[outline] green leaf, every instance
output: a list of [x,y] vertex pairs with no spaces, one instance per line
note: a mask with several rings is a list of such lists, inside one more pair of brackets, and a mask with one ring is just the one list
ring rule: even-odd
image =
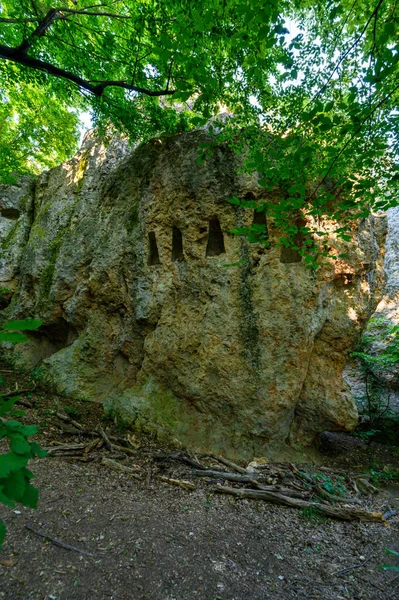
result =
[[29,483],[28,485],[26,485],[25,491],[23,495],[20,500],[21,505],[27,506],[31,508],[35,508],[37,507],[38,497],[38,489]]
[[22,436],[16,436],[11,439],[11,441],[10,446],[11,450],[17,454],[21,455],[25,455],[29,453],[30,453],[31,449],[29,442],[25,440],[26,439]]
[[15,404],[19,398],[18,396],[10,398],[5,401],[0,397],[0,416],[4,417],[5,416],[12,411],[13,408]]
[[28,318],[21,320],[15,320],[7,322],[3,325],[3,329],[11,331],[15,331],[36,330],[42,325],[42,321],[37,319]]
[[390,555],[393,555],[399,557],[399,552],[388,548],[385,548],[385,552]]
[[24,495],[27,484],[27,482],[21,470],[17,470],[9,473],[8,477],[5,481],[3,490],[5,495],[12,500],[19,502]]
[[31,442],[31,445],[30,443],[32,453],[36,455],[37,457],[42,458],[46,457],[48,453],[47,452],[46,450],[42,449],[41,448],[36,442]]
[[15,506],[15,502],[6,496],[3,492],[4,485],[0,485],[0,503],[10,508],[14,508]]
[[28,458],[22,455],[18,455],[11,451],[7,453],[0,456],[0,479],[8,476],[10,472],[25,467],[28,462]]
[[21,434],[25,436],[25,437],[29,437],[37,434],[39,430],[37,426],[35,425],[24,425],[21,430]]
[[11,342],[26,342],[27,340],[26,336],[25,336],[21,334],[12,332],[0,331],[0,341]]

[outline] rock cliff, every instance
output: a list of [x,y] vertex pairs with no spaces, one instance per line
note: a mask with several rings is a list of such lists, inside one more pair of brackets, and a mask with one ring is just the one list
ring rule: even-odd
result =
[[[362,350],[373,357],[381,357],[392,340],[391,329],[399,324],[399,207],[387,210],[387,233],[385,247],[384,267],[385,281],[382,297],[363,337]],[[372,404],[377,416],[382,415],[387,417],[393,414],[399,415],[399,366],[390,364],[385,366],[380,363],[368,363],[369,379],[366,385],[366,376],[360,362],[355,360],[349,360],[344,371],[344,377],[350,388],[352,394],[356,400],[361,411],[367,414],[369,410],[368,401]]]
[[[356,406],[341,375],[346,359],[381,296],[381,246],[374,216],[353,226],[350,243],[337,242],[332,224],[326,224],[332,254],[346,253],[347,259],[329,260],[316,272],[304,267],[297,253],[278,247],[279,232],[271,222],[267,223],[271,249],[228,233],[231,229],[252,223],[253,211],[240,209],[225,202],[233,196],[259,199],[267,197],[255,177],[238,173],[238,159],[226,146],[217,147],[208,161],[198,164],[198,149],[206,134],[195,132],[153,140],[133,151],[116,139],[107,148],[89,138],[75,158],[35,180],[0,189],[1,231],[0,285],[15,292],[2,317],[40,317],[45,323],[19,351],[29,365],[43,364],[60,392],[93,401],[103,401],[106,410],[142,430],[149,431],[200,450],[212,450],[238,456],[275,455],[288,446],[297,448],[312,444],[317,434],[326,429],[352,430],[358,420]],[[270,201],[279,201],[277,192]]]

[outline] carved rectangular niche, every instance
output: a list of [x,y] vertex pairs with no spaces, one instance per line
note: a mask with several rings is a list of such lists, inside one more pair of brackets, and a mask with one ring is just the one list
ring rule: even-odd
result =
[[206,255],[207,257],[219,255],[225,253],[224,239],[222,231],[220,225],[220,223],[217,217],[212,217],[209,221],[208,239],[206,251]]
[[174,226],[172,230],[172,261],[177,261],[184,260],[183,243],[183,239],[181,230],[178,227]]
[[148,265],[151,266],[159,265],[160,261],[158,249],[156,239],[155,232],[149,232],[148,235]]

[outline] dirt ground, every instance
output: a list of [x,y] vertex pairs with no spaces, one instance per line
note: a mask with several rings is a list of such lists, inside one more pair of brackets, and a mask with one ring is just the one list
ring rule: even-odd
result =
[[[168,460],[156,460],[156,454],[165,449],[148,440],[133,440],[134,453],[123,459],[124,465],[138,465],[141,479],[111,470],[98,461],[85,462],[73,457],[46,457],[29,465],[37,476],[36,483],[41,492],[38,509],[0,507],[0,516],[7,524],[7,537],[0,554],[0,599],[13,600],[291,600],[384,600],[399,599],[399,579],[394,571],[383,571],[378,567],[384,563],[395,564],[395,558],[384,553],[386,547],[399,551],[399,515],[391,517],[388,524],[333,521],[295,510],[262,502],[215,495],[205,483],[195,481],[195,490],[190,491],[164,483],[160,477],[165,476],[193,481],[190,467]],[[55,416],[57,411],[71,416],[93,430],[100,422],[108,435],[123,435],[114,425],[101,421],[101,407],[58,398],[40,384],[33,393],[21,396],[36,407],[26,411],[24,422],[37,422],[42,428],[41,445],[48,447],[82,442],[82,437]],[[343,456],[326,457],[326,464],[345,469],[364,469],[378,460],[398,464],[398,453],[390,449],[388,459],[383,450],[355,447]],[[364,501],[367,508],[378,510],[399,509],[399,487],[392,485]],[[17,375],[0,363],[5,390],[30,387],[33,383],[28,376]],[[57,540],[75,550],[54,545]]]

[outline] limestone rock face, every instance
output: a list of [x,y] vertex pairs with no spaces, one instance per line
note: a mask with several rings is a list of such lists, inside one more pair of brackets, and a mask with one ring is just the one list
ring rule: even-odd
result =
[[[366,332],[368,340],[364,347],[369,355],[377,357],[384,353],[390,340],[390,332],[393,327],[399,325],[399,207],[387,210],[387,232],[385,248],[384,266],[385,282],[383,288],[383,295],[369,324]],[[378,412],[385,412],[385,417],[390,412],[399,414],[399,366],[388,365],[385,369],[379,365],[370,363],[369,368],[371,373],[377,377],[377,388],[372,391],[369,380],[369,391],[373,397],[372,401],[380,404]],[[349,360],[344,371],[344,377],[350,388],[351,392],[361,409],[367,410],[367,400],[366,377],[358,361]]]
[[[75,158],[37,179],[20,217],[30,223],[23,236],[11,233],[0,257],[4,287],[9,277],[19,281],[10,306],[2,313],[8,318],[39,316],[45,323],[20,352],[33,365],[42,361],[60,392],[104,403],[107,410],[135,426],[201,450],[212,450],[237,456],[276,455],[285,448],[312,444],[316,435],[326,429],[352,430],[357,421],[357,409],[342,376],[343,365],[379,299],[381,278],[380,249],[373,217],[354,226],[350,243],[336,242],[332,225],[325,224],[330,233],[331,253],[348,255],[346,259],[330,260],[316,272],[304,267],[295,252],[280,251],[278,230],[269,222],[270,249],[229,233],[231,229],[251,224],[254,214],[226,203],[230,197],[265,198],[265,192],[251,176],[237,173],[238,159],[224,146],[217,147],[208,161],[198,164],[198,149],[206,134],[198,132],[153,140],[133,151],[116,140],[106,148],[90,139]],[[17,265],[8,256],[18,256]],[[270,200],[279,201],[277,192]]]

